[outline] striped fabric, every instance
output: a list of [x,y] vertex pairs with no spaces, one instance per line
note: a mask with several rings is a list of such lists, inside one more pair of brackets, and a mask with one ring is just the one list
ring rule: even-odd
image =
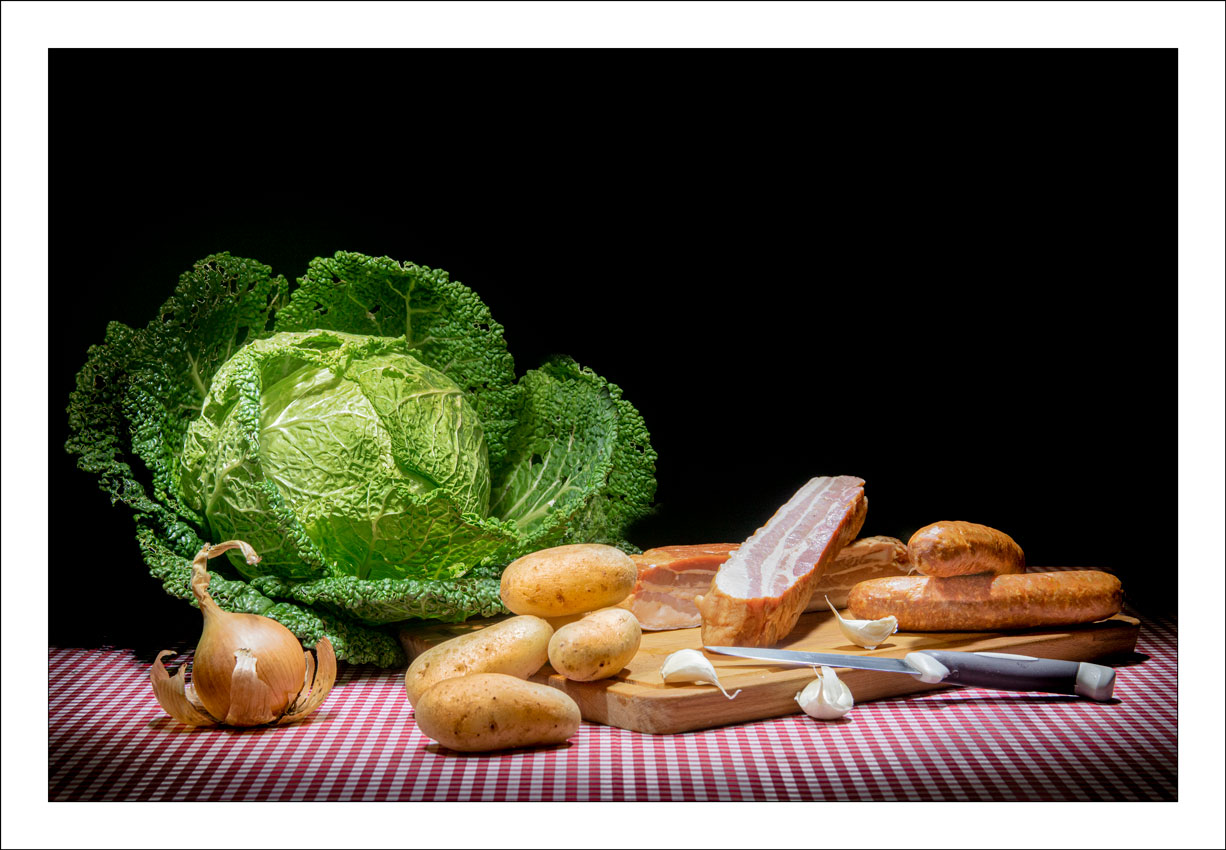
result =
[[156,703],[148,679],[149,666],[122,650],[50,649],[50,801],[120,800],[549,801],[899,801],[1176,800],[1176,622],[1144,619],[1137,652],[1148,658],[1118,669],[1115,704],[1096,704],[1069,697],[954,689],[860,704],[842,721],[822,722],[800,715],[672,736],[654,736],[586,723],[564,747],[493,754],[456,754],[441,749],[416,729],[403,689],[402,672],[342,664],[335,689],[315,716],[294,726],[254,730],[188,729],[165,715]]

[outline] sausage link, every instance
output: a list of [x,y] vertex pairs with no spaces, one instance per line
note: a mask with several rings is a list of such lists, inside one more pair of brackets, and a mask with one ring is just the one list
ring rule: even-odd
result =
[[905,631],[986,631],[1088,623],[1107,618],[1119,612],[1122,606],[1122,587],[1117,577],[1101,571],[1071,571],[959,576],[948,578],[921,576],[892,577],[868,580],[857,584],[849,593],[849,606],[854,617],[860,619],[877,619],[892,615],[898,619],[899,629]]
[[1007,534],[984,525],[958,521],[945,521],[932,524],[920,529],[912,536],[907,545],[910,561],[919,572],[928,576],[946,577],[988,573],[997,575],[1025,572],[1025,562],[1022,548]]

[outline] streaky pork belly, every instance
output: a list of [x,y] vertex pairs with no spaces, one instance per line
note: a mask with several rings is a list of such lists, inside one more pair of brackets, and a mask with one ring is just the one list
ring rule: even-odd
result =
[[777,642],[789,633],[812,597],[814,587],[841,550],[855,537],[863,524],[867,506],[863,480],[854,476],[813,477],[719,567],[710,591],[694,600],[702,617],[702,636],[704,645],[768,646]]

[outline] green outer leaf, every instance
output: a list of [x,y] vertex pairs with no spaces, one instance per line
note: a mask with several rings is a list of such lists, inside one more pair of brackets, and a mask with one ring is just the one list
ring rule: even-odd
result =
[[178,502],[178,460],[188,426],[197,417],[213,375],[245,343],[268,336],[272,314],[285,300],[288,284],[282,276],[273,276],[268,266],[224,253],[214,254],[195,264],[191,271],[181,275],[178,287],[153,320],[133,337],[129,357],[131,377],[123,403],[131,426],[131,451],[143,459],[153,475],[154,497],[183,517],[199,523],[200,517]]
[[472,617],[490,617],[511,612],[501,604],[500,577],[502,566],[478,567],[462,578],[443,580],[394,579],[362,580],[347,576],[317,580],[312,582],[293,582],[270,576],[251,580],[253,586],[271,595],[295,600],[313,607],[323,605],[371,623],[389,623],[411,619],[436,619],[446,622],[460,622]]
[[153,513],[165,509],[148,498],[126,460],[129,438],[127,421],[123,415],[123,404],[128,383],[129,353],[132,349],[133,330],[117,321],[107,325],[104,343],[88,348],[86,362],[76,377],[76,388],[70,393],[68,409],[69,434],[65,447],[68,452],[78,456],[77,467],[98,476],[101,489],[110,496],[112,503],[122,501],[139,513]]
[[621,390],[569,358],[557,357],[524,375],[517,427],[508,438],[509,451],[503,468],[495,470],[490,512],[519,526],[525,538],[518,554],[566,542],[601,542],[637,551],[623,536],[630,523],[649,513],[655,489],[654,466],[656,456],[641,417],[621,396]]
[[651,514],[656,489],[655,466],[658,455],[650,443],[650,436],[643,418],[634,406],[623,399],[621,388],[568,359],[558,359],[542,368],[554,376],[587,381],[599,388],[616,410],[614,420],[616,424],[609,472],[602,486],[586,501],[582,510],[570,520],[560,543],[586,542],[613,545],[633,554],[642,550],[624,538],[626,531],[636,521]]
[[548,368],[529,371],[520,382],[522,390],[516,415],[517,425],[508,438],[508,451],[503,467],[494,470],[490,509],[492,515],[515,523],[525,538],[525,545],[538,549],[557,540],[575,514],[581,510],[586,500],[600,488],[612,469],[612,449],[616,432],[615,409],[600,386]]
[[514,425],[509,413],[516,394],[504,391],[516,382],[514,362],[506,347],[503,329],[476,293],[459,282],[451,281],[446,271],[338,250],[332,258],[315,258],[285,307],[276,314],[276,331],[300,331],[318,328],[385,337],[403,337],[412,354],[427,365],[446,374],[467,393],[484,428],[491,469],[502,461],[507,431]]

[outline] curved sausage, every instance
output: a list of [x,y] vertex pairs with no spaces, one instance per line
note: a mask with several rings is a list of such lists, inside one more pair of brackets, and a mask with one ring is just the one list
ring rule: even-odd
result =
[[929,525],[915,532],[907,544],[910,561],[919,572],[928,576],[946,577],[987,573],[998,575],[1025,572],[1025,562],[1022,548],[1008,535],[987,526],[962,521],[945,521]]
[[986,631],[1087,623],[1107,618],[1119,612],[1122,606],[1122,586],[1116,577],[1100,570],[1070,571],[961,576],[949,578],[911,576],[874,579],[858,583],[849,594],[849,606],[854,617],[860,619],[878,619],[892,614],[898,619],[899,629],[905,631]]

